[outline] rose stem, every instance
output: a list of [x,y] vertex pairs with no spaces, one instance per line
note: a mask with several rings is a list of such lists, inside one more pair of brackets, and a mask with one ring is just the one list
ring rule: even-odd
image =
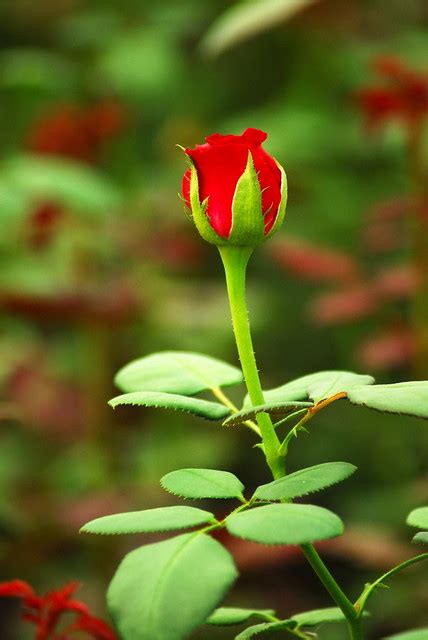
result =
[[[253,252],[253,247],[228,246],[218,247],[224,266],[233,327],[239,356],[247,388],[253,406],[264,404],[264,399],[255,358],[249,322],[246,299],[246,270],[249,258]],[[280,442],[273,426],[270,416],[265,413],[259,413],[257,417],[257,422],[260,429],[265,457],[274,478],[278,478],[285,475],[284,458],[279,455]]]
[[[253,247],[228,246],[221,246],[219,249],[225,271],[227,288],[234,332],[239,356],[248,392],[253,405],[264,404],[264,398],[256,362],[250,328],[246,298],[246,272],[248,261],[253,251]],[[359,616],[353,605],[339,586],[313,546],[309,543],[301,546],[303,553],[326,589],[343,613],[347,621],[352,640],[363,640],[363,633]],[[274,479],[285,476],[285,457],[279,454],[280,443],[270,417],[267,413],[259,413],[257,417],[257,422],[260,428],[265,456]]]

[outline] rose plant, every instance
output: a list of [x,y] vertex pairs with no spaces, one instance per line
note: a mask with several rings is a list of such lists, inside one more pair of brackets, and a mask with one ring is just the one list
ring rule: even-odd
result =
[[[213,512],[186,505],[179,505],[100,517],[83,526],[82,532],[107,535],[192,530],[162,541],[144,545],[129,553],[119,566],[108,589],[108,605],[118,633],[123,640],[182,640],[204,623],[221,626],[247,625],[233,636],[238,640],[243,640],[274,631],[285,637],[313,638],[322,622],[342,622],[353,640],[365,638],[364,619],[370,599],[388,579],[410,565],[428,559],[428,552],[419,554],[394,567],[374,581],[365,585],[355,600],[345,593],[313,546],[316,542],[342,535],[344,526],[339,516],[324,507],[293,501],[347,479],[357,468],[344,461],[327,462],[286,474],[287,453],[294,437],[333,402],[343,401],[381,411],[428,419],[428,380],[375,385],[373,377],[346,371],[319,371],[263,391],[255,359],[245,296],[246,267],[255,246],[276,232],[283,220],[286,200],[286,182],[284,170],[261,146],[267,135],[255,129],[248,129],[240,136],[209,135],[205,144],[184,150],[191,164],[183,178],[183,196],[187,209],[202,237],[218,247],[224,268],[233,326],[241,368],[202,354],[172,351],[151,354],[131,362],[118,372],[115,383],[124,393],[110,401],[110,406],[131,405],[179,410],[229,426],[244,425],[256,439],[273,479],[246,495],[242,482],[229,471],[197,468],[173,470],[161,479],[163,489],[185,499],[236,499],[236,507],[225,517],[217,518]],[[314,571],[332,598],[332,607],[299,613],[283,619],[272,610],[219,606],[238,575],[232,556],[212,534],[223,528],[236,537],[268,545],[299,545]],[[428,507],[420,506],[409,515],[408,524],[419,529],[413,542],[428,544]],[[238,408],[223,389],[244,382],[249,393]],[[395,636],[396,640],[427,640],[428,627]],[[201,392],[213,394],[212,401],[199,396]]]

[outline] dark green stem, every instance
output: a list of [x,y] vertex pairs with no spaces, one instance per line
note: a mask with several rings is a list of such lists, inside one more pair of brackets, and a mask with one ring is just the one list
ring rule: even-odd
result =
[[303,553],[324,586],[345,616],[347,621],[352,640],[362,640],[364,639],[361,623],[361,619],[358,614],[352,603],[341,589],[313,546],[308,544],[300,545]]

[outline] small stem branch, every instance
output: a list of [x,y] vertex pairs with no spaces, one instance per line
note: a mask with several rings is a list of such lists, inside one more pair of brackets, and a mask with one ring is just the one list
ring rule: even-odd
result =
[[385,573],[372,583],[367,584],[354,606],[360,616],[363,612],[366,604],[368,600],[373,594],[377,588],[384,583],[384,581],[401,571],[414,564],[423,561],[428,560],[428,553],[425,553],[415,556],[401,563]]
[[[225,406],[231,409],[232,413],[237,413],[240,411],[233,402],[224,393],[221,388],[217,387],[213,387],[215,388],[211,388],[211,391],[216,398]],[[247,426],[252,430],[258,435],[260,436],[260,430],[258,426],[251,420],[247,420],[243,423]]]
[[[248,392],[253,405],[264,404],[264,399],[255,358],[249,323],[245,289],[247,264],[253,250],[253,247],[223,246],[219,248],[224,267],[233,327],[239,356]],[[261,433],[266,461],[275,479],[285,474],[284,458],[279,455],[280,442],[273,426],[270,416],[265,413],[259,413],[256,418]]]
[[363,640],[363,635],[361,625],[361,621],[356,610],[351,602],[342,590],[330,572],[313,546],[308,544],[301,545],[303,553],[324,586],[343,613],[347,620],[352,640]]

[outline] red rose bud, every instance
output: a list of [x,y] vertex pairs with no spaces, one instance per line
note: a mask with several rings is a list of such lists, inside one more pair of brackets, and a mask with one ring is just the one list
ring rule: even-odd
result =
[[206,144],[198,145],[193,149],[184,149],[191,162],[191,168],[184,174],[182,189],[184,200],[202,237],[215,245],[229,245],[254,246],[277,231],[283,222],[287,195],[287,185],[284,169],[261,146],[268,135],[260,130],[248,128],[240,136],[214,134],[206,138]]

